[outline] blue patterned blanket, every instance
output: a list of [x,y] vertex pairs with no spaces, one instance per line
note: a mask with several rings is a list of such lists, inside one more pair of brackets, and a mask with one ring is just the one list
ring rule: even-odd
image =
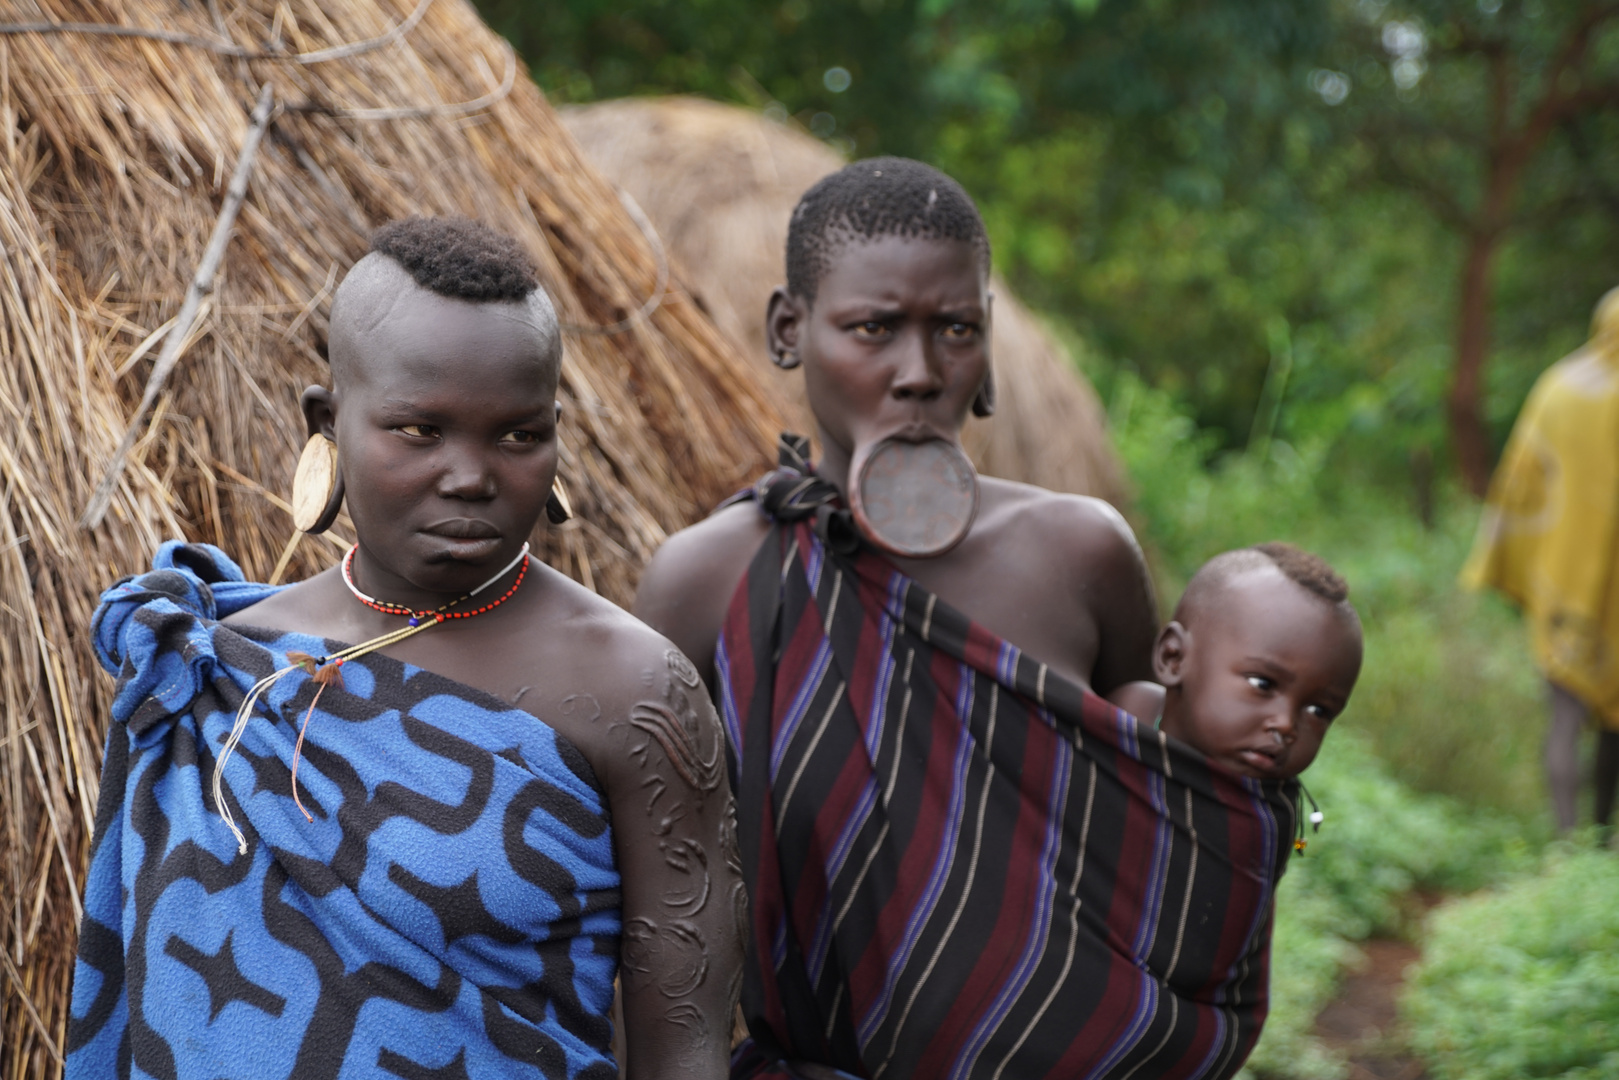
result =
[[342,646],[310,636],[223,626],[217,621],[271,594],[212,546],[171,544],[160,549],[153,570],[107,590],[94,621],[94,647],[118,683],[106,751],[74,984],[68,1077],[266,1078],[503,1076],[606,1080],[616,1077],[609,1018],[620,931],[620,887],[604,796],[586,760],[564,737],[531,715],[478,690],[374,653],[343,666],[343,685],[327,687],[310,722],[298,774],[299,795],[313,822],[294,806],[289,773],[298,726],[317,688],[302,671],[282,679],[262,700],[223,776],[226,797],[249,842],[241,855],[210,794],[215,760],[245,693],[297,650],[321,656]]

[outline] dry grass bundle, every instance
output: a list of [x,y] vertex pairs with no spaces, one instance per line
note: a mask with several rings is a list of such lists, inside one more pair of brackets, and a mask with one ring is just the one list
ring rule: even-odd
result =
[[[640,202],[674,254],[695,297],[763,369],[769,370],[762,315],[771,289],[783,280],[785,235],[791,210],[805,189],[844,163],[837,153],[813,137],[744,109],[692,98],[624,99],[562,110],[563,119],[597,167]],[[963,438],[982,471],[1056,490],[1097,495],[1118,503],[1125,495],[1121,468],[1107,441],[1100,403],[1065,351],[997,278],[993,346],[998,396],[997,414],[992,422],[971,421]],[[801,375],[775,373],[782,393],[795,403],[797,430],[813,431],[802,397]]]
[[[114,23],[161,30],[171,40],[67,33],[0,35],[0,417],[0,901],[0,1075],[55,1075],[65,1039],[79,887],[93,818],[110,681],[94,669],[86,631],[98,590],[146,563],[158,542],[175,535],[219,543],[259,578],[269,574],[291,529],[284,497],[303,435],[295,404],[299,389],[326,376],[322,356],[331,292],[377,223],[410,213],[473,214],[521,237],[535,254],[563,319],[576,326],[629,321],[621,333],[571,332],[564,375],[563,475],[579,517],[542,543],[550,561],[617,601],[628,601],[638,567],[670,530],[683,526],[762,467],[779,424],[770,388],[681,291],[653,297],[664,279],[656,245],[578,150],[503,43],[483,26],[465,0],[215,0],[29,0],[4,18]],[[218,217],[262,83],[279,104],[254,161],[247,193],[214,286],[112,492],[109,516],[93,530],[77,524],[118,443]],[[329,564],[337,547],[305,539],[291,570],[295,577]],[[381,36],[367,48],[331,48]]]

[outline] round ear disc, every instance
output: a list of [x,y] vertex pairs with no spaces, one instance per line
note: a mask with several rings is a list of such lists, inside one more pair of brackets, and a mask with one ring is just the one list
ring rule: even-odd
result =
[[922,558],[943,555],[959,543],[967,534],[976,515],[978,496],[977,472],[958,444],[942,439],[910,442],[889,438],[875,443],[863,457],[858,451],[850,493],[851,511],[862,533],[875,546],[895,556]]
[[310,438],[302,451],[294,478],[292,497],[293,522],[300,531],[313,534],[323,532],[331,526],[341,509],[343,498],[343,484],[337,465],[337,451],[335,443],[318,433]]

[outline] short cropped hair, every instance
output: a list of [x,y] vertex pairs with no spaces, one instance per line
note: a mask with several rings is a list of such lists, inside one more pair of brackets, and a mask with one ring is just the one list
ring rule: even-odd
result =
[[477,220],[461,217],[411,217],[390,222],[373,233],[370,250],[391,259],[408,272],[419,286],[444,297],[480,302],[522,300],[540,287],[534,263],[518,241]]
[[1267,567],[1274,567],[1290,580],[1348,616],[1359,619],[1348,600],[1349,585],[1324,559],[1288,543],[1272,541],[1226,552],[1212,558],[1199,569],[1188,584],[1177,608],[1177,619],[1184,612],[1190,613],[1212,602],[1217,602],[1217,595],[1224,586],[1242,573]]
[[960,184],[941,171],[917,160],[894,157],[881,157],[855,162],[819,181],[799,201],[790,220],[786,253],[787,290],[792,294],[812,303],[834,253],[846,244],[892,236],[966,241],[976,247],[986,274],[990,265],[990,244],[976,205]]

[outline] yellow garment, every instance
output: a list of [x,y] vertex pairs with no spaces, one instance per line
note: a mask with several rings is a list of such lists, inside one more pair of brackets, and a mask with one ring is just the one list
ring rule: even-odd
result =
[[1612,291],[1598,305],[1591,342],[1544,372],[1526,401],[1492,481],[1478,535],[1461,579],[1465,585],[1494,587],[1522,606],[1529,621],[1534,658],[1546,677],[1580,698],[1608,727],[1619,729],[1619,506],[1619,290]]

